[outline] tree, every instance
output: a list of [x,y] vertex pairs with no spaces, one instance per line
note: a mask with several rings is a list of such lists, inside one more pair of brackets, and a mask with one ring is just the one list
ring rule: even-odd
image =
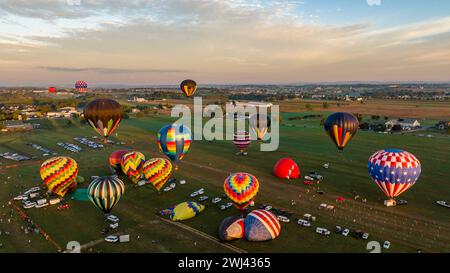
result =
[[324,109],[328,109],[329,107],[329,103],[328,102],[324,102],[322,105]]
[[70,127],[73,123],[71,119],[68,119],[67,122],[67,126],[69,126]]
[[306,110],[311,111],[312,110],[312,106],[310,104],[306,104],[305,106]]
[[320,122],[320,125],[323,126],[325,122],[325,118],[322,118]]
[[358,113],[357,113],[353,115],[355,115],[355,116],[358,120],[358,122],[361,122],[363,119],[363,115]]

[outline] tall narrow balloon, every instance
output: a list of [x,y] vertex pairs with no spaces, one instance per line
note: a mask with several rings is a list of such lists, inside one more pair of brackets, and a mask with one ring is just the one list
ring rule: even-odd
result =
[[186,80],[185,80],[180,84],[180,88],[184,94],[188,97],[191,97],[195,93],[197,89],[197,85],[195,81],[188,79]]
[[375,153],[369,158],[368,167],[369,174],[373,180],[388,198],[392,199],[397,197],[412,187],[417,181],[421,173],[421,163],[413,154],[399,149],[385,149],[387,150],[382,150]]
[[342,151],[350,141],[356,134],[358,130],[359,124],[358,119],[350,113],[339,112],[331,115],[327,118],[324,124],[324,128],[325,130],[337,147],[338,149]]
[[117,101],[110,99],[97,99],[90,102],[85,106],[84,111],[84,118],[95,131],[104,137],[104,141],[106,144],[107,137],[114,132],[114,131],[118,126],[123,116],[123,109],[121,105]]
[[89,186],[87,190],[89,198],[94,205],[100,209],[106,214],[108,214],[118,202],[123,194],[125,190],[125,186],[123,182],[116,176],[111,176],[107,177],[99,177],[93,180]]
[[245,131],[237,131],[234,135],[233,142],[239,151],[239,154],[242,155],[246,155],[246,151],[251,142],[249,133]]
[[184,157],[189,151],[191,144],[192,136],[191,132],[189,128],[183,125],[175,124],[171,124],[165,126],[158,131],[157,138],[157,143],[160,150],[171,160],[174,165],[175,170],[179,169],[178,168],[178,164]]

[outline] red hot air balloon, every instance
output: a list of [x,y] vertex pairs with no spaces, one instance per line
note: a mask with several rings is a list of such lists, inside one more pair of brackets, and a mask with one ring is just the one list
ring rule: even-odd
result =
[[52,86],[48,88],[48,91],[51,93],[55,93],[56,92],[56,88]]
[[281,158],[275,165],[273,169],[273,172],[276,177],[288,179],[294,179],[299,178],[300,174],[300,170],[298,166],[295,161],[289,158]]

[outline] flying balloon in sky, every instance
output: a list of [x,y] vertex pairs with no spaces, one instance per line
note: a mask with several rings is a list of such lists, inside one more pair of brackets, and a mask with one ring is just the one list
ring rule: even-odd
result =
[[343,150],[349,142],[356,134],[359,127],[359,123],[357,118],[349,113],[339,112],[331,115],[327,118],[324,124],[324,128],[327,133],[335,144],[339,150]]
[[87,84],[85,81],[77,81],[75,84],[75,89],[79,92],[86,92],[87,90],[88,85]]
[[197,85],[195,81],[188,79],[186,80],[185,80],[180,84],[180,88],[184,94],[188,97],[191,97],[195,93],[197,89]]
[[90,102],[85,106],[84,111],[84,117],[91,127],[95,129],[100,135],[104,137],[104,141],[106,144],[106,140],[109,135],[114,132],[121,120],[124,112],[121,104],[114,100],[110,99],[97,99]]

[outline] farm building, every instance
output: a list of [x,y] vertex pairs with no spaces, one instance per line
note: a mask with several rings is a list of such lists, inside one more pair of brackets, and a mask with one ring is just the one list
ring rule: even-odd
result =
[[7,120],[3,122],[3,127],[2,131],[29,131],[34,129],[33,125],[28,123],[24,123],[23,121],[15,120]]
[[401,128],[404,130],[419,128],[421,125],[419,121],[415,119],[392,119],[388,121],[385,124],[387,128],[392,128],[397,125],[402,127]]

